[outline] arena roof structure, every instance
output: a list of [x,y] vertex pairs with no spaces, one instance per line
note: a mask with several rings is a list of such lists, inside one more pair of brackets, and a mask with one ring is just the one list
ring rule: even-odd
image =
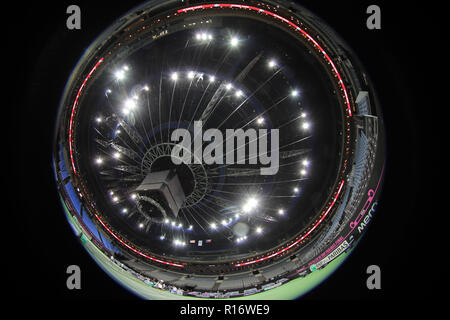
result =
[[[248,296],[271,289],[277,290],[295,278],[306,278],[352,248],[361,235],[369,215],[375,211],[384,167],[384,135],[378,102],[366,74],[352,52],[338,36],[320,20],[302,7],[281,1],[150,1],[125,15],[96,39],[79,62],[67,84],[61,103],[55,137],[54,167],[62,202],[70,223],[93,257],[117,279],[121,270],[134,277],[143,288],[149,286],[181,296],[225,298]],[[191,138],[182,153],[190,161],[174,161],[174,154],[180,151],[177,131]],[[135,285],[131,286],[136,294],[146,297]],[[208,150],[216,161],[207,161]]]

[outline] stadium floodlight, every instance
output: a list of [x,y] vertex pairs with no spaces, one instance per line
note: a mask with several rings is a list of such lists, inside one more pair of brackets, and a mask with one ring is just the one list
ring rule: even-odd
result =
[[177,72],[173,72],[171,75],[171,79],[174,81],[178,80],[178,73]]
[[103,159],[99,157],[99,158],[96,159],[96,163],[98,164],[102,164],[103,163]]
[[240,40],[236,37],[232,37],[230,41],[230,45],[233,47],[236,47],[238,45],[239,41]]
[[291,93],[292,96],[294,97],[298,96],[299,93],[298,90],[293,90]]
[[306,130],[310,128],[310,124],[308,122],[304,122],[302,125],[302,127],[305,131]]
[[257,199],[253,197],[252,197],[248,199],[243,206],[242,209],[244,213],[248,213],[255,209],[257,207],[258,203]]
[[126,100],[125,99],[124,106],[125,108],[130,109],[134,109],[136,106],[136,102],[135,100],[137,99],[130,98]]
[[270,60],[268,64],[269,67],[272,68],[273,68],[277,65],[275,60]]
[[283,209],[279,209],[278,212],[279,215],[283,215],[284,214],[284,210]]
[[125,71],[123,70],[118,70],[115,72],[115,76],[117,80],[121,80],[125,78]]

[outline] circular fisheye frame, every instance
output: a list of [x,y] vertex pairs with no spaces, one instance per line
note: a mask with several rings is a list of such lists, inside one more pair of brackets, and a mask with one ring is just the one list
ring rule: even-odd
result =
[[58,190],[68,221],[90,255],[112,278],[139,297],[150,299],[242,298],[295,299],[317,286],[343,262],[369,224],[377,205],[384,165],[384,131],[378,102],[373,88],[355,55],[339,37],[318,18],[300,6],[284,1],[188,1],[150,1],[130,11],[98,37],[81,58],[68,81],[60,105],[54,143],[54,167]]

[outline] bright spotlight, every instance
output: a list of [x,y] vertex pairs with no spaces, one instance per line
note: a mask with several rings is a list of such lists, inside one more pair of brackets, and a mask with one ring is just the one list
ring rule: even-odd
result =
[[272,68],[276,66],[276,62],[274,60],[270,60],[268,64],[269,67]]
[[188,77],[189,79],[193,79],[195,77],[195,73],[193,71],[189,71],[188,73]]
[[302,162],[302,163],[304,166],[308,166],[309,165],[309,161],[306,159],[305,158]]
[[256,121],[258,125],[259,124],[260,125],[264,123],[264,121],[265,121],[263,117],[259,117]]
[[99,164],[103,163],[103,159],[99,157],[99,158],[96,159],[96,163]]
[[292,96],[294,97],[298,96],[299,93],[298,90],[293,90],[291,93]]
[[146,91],[149,91],[149,87],[146,85],[142,88]]
[[113,199],[113,202],[118,202],[118,200],[119,200],[117,196],[113,197],[112,201]]
[[217,227],[216,223],[211,223],[210,227],[213,229],[216,229]]
[[115,76],[117,80],[121,80],[124,79],[125,75],[125,71],[123,70],[119,70],[115,72]]
[[238,45],[239,41],[240,40],[236,37],[233,37],[232,39],[231,37],[230,44],[233,48],[234,47]]
[[213,76],[212,75],[209,79],[210,82],[214,82],[215,81],[215,77]]
[[143,223],[140,223],[139,226],[139,228],[143,228],[144,227]]
[[121,153],[118,152],[114,153],[113,157],[116,159],[119,159],[120,158],[120,154]]
[[278,212],[279,215],[283,215],[284,214],[284,210],[283,209],[279,209]]
[[310,124],[308,122],[304,122],[302,125],[302,128],[305,130],[310,128]]
[[131,197],[133,200],[136,199],[137,195],[136,197],[136,194],[132,194]]
[[248,213],[255,209],[257,207],[258,203],[257,199],[252,197],[248,199],[242,208],[242,209],[244,213]]
[[256,230],[257,233],[260,234],[261,234],[263,229],[261,227],[257,227]]
[[134,109],[136,106],[136,101],[134,101],[138,99],[136,99],[130,98],[126,100],[124,104],[125,108],[130,109]]
[[127,211],[127,208],[123,208],[122,211],[122,213],[127,213],[128,209]]
[[231,90],[232,86],[233,85],[229,83],[228,84],[227,83],[225,87],[226,89],[227,90]]
[[174,82],[175,81],[178,79],[178,73],[174,72],[173,74],[172,72],[171,78]]
[[236,96],[237,97],[241,97],[243,94],[242,90],[238,90],[238,92],[237,90],[235,94]]
[[293,189],[294,193],[298,193],[299,191],[300,190],[296,187]]
[[302,169],[300,172],[300,174],[303,176],[307,174],[305,173],[307,173],[305,169]]
[[103,120],[102,119],[101,117],[97,117],[96,120],[97,123],[99,123]]

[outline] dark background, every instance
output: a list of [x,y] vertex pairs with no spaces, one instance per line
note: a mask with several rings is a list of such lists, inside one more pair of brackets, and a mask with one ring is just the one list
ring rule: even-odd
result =
[[[372,79],[381,101],[387,134],[387,165],[384,184],[378,208],[365,236],[349,258],[330,278],[304,297],[306,301],[340,300],[433,299],[438,295],[439,257],[430,252],[439,242],[434,235],[444,213],[436,205],[443,200],[436,194],[439,187],[436,163],[443,155],[443,127],[437,124],[445,107],[436,100],[443,92],[437,89],[439,81],[436,75],[445,71],[436,65],[445,60],[445,49],[440,47],[449,40],[439,27],[441,7],[434,1],[428,1],[420,6],[408,1],[330,1],[304,0],[299,3],[314,12],[340,34],[356,52]],[[2,180],[8,190],[1,195],[10,206],[2,211],[4,217],[12,216],[14,221],[3,223],[11,234],[3,236],[3,247],[12,251],[13,257],[4,261],[14,282],[13,292],[16,299],[138,299],[107,276],[86,253],[70,229],[58,199],[51,166],[51,152],[57,109],[66,81],[79,58],[94,38],[117,18],[140,2],[136,1],[75,1],[21,3],[2,13],[8,22],[5,29],[7,36],[1,40],[2,50],[12,55],[11,59],[5,60],[3,79],[12,88],[3,91],[2,108],[12,113],[2,117],[3,142],[2,159],[8,161],[2,172]],[[82,273],[82,290],[67,290],[66,285],[66,267],[72,264],[80,265]],[[382,30],[368,30],[366,26],[366,7],[374,3],[381,7]],[[366,285],[366,268],[373,263],[381,267],[381,290],[367,290]],[[66,7],[76,3],[81,9],[81,30],[67,30],[66,25]],[[353,305],[365,302],[348,302]]]

